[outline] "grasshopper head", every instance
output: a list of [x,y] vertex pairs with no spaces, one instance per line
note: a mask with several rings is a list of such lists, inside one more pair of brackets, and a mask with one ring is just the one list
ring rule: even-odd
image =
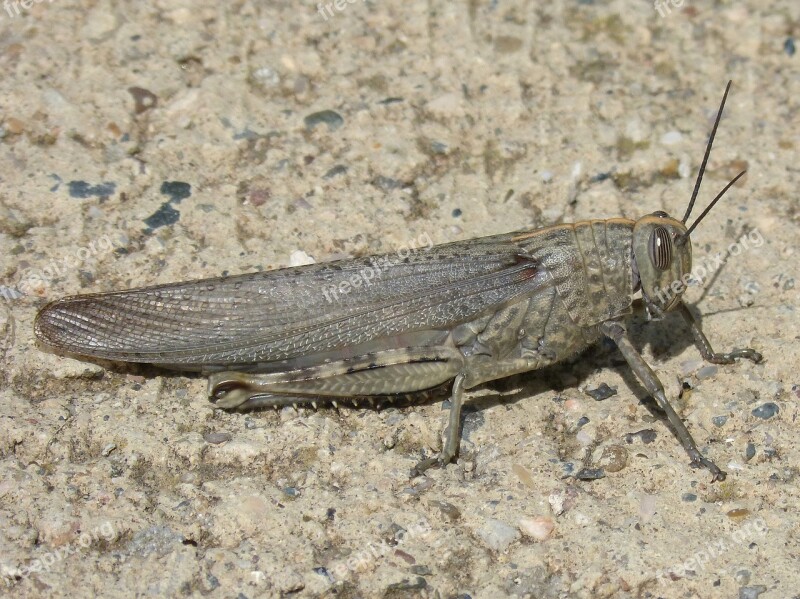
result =
[[645,302],[650,307],[655,307],[657,311],[666,312],[677,306],[688,282],[692,264],[691,245],[687,233],[687,227],[680,221],[672,218],[663,212],[656,212],[636,220],[633,231],[633,250],[634,260]]
[[687,227],[687,222],[695,203],[731,84],[729,80],[719,108],[686,212],[682,220],[677,220],[660,211],[641,218],[635,222],[633,233],[633,259],[634,275],[638,277],[645,302],[649,312],[657,315],[670,310],[678,306],[691,274],[691,233],[721,198],[746,172],[743,171],[733,178],[709,204],[692,225]]

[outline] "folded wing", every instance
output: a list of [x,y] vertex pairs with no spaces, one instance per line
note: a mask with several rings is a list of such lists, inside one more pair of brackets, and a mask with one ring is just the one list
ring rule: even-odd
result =
[[547,284],[548,278],[536,262],[522,255],[509,234],[417,250],[404,259],[390,253],[382,256],[107,293],[73,296],[48,304],[36,317],[35,334],[45,343],[71,353],[107,359],[168,365],[187,369],[205,365],[233,366],[285,360],[334,350],[415,331],[447,330],[531,293]]

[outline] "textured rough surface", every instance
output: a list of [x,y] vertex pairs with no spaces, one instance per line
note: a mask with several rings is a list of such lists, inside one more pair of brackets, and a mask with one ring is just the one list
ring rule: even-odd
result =
[[[320,13],[314,2],[57,0],[0,4],[0,596],[415,597],[788,597],[800,588],[797,564],[800,370],[797,277],[800,56],[795,53],[798,2],[567,2],[338,2]],[[447,413],[440,404],[381,411],[325,410],[227,414],[210,410],[202,378],[78,361],[42,351],[33,341],[32,318],[45,301],[61,296],[394,251],[429,237],[436,243],[586,218],[641,215],[660,209],[681,216],[726,79],[735,82],[698,206],[702,206],[742,167],[749,172],[694,234],[695,265],[706,268],[704,282],[686,293],[716,349],[754,346],[766,361],[707,369],[678,318],[630,326],[635,338],[702,447],[730,474],[722,485],[689,468],[685,455],[613,349],[604,343],[570,364],[498,382],[469,394],[459,463],[412,481],[407,474],[422,450],[435,451]],[[619,393],[600,402],[585,394],[604,383]]]

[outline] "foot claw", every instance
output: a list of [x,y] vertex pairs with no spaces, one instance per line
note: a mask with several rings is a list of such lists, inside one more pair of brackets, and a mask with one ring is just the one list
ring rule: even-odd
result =
[[438,454],[434,457],[428,458],[419,462],[411,469],[411,478],[418,476],[423,475],[425,471],[433,467],[442,468],[455,460],[455,455],[447,453],[446,451]]
[[707,469],[712,475],[712,483],[717,482],[721,482],[725,480],[727,476],[726,472],[722,470],[711,461],[703,457],[697,457],[690,462],[690,466],[693,468],[699,468],[701,467]]
[[736,357],[752,360],[755,363],[759,363],[763,360],[763,356],[758,352],[749,348],[739,350],[735,350],[731,353]]
[[435,466],[441,468],[442,464],[439,456],[434,457],[428,458],[419,462],[412,468],[411,473],[412,478],[423,475],[427,470]]
[[734,363],[737,358],[750,360],[755,363],[759,363],[764,359],[761,353],[749,348],[744,349],[735,349],[728,353],[720,353],[714,354],[708,358],[708,361],[715,364],[729,364]]

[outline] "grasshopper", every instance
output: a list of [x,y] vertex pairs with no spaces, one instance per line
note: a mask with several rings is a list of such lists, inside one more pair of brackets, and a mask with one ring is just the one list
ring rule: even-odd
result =
[[[720,192],[691,226],[687,226],[730,88],[728,82],[685,215],[680,221],[661,211],[637,219],[615,218],[557,225],[435,246],[428,251],[411,253],[375,277],[363,276],[378,263],[388,260],[388,255],[112,292],[69,297],[47,304],[37,315],[34,327],[37,338],[53,348],[86,357],[151,364],[178,370],[194,370],[209,374],[209,398],[217,407],[234,410],[325,402],[390,402],[403,397],[424,398],[448,390],[452,401],[442,450],[417,464],[416,473],[451,462],[458,452],[460,416],[466,390],[491,380],[539,369],[574,356],[605,336],[613,340],[638,378],[655,399],[690,458],[692,467],[705,467],[717,482],[727,474],[700,453],[692,436],[671,405],[658,378],[630,341],[624,324],[639,293],[651,318],[676,310],[686,319],[703,359],[716,364],[732,363],[737,357],[759,362],[763,357],[751,348],[717,354],[681,298],[691,269],[691,232],[744,171]],[[360,277],[369,284],[342,295],[323,293]]]

